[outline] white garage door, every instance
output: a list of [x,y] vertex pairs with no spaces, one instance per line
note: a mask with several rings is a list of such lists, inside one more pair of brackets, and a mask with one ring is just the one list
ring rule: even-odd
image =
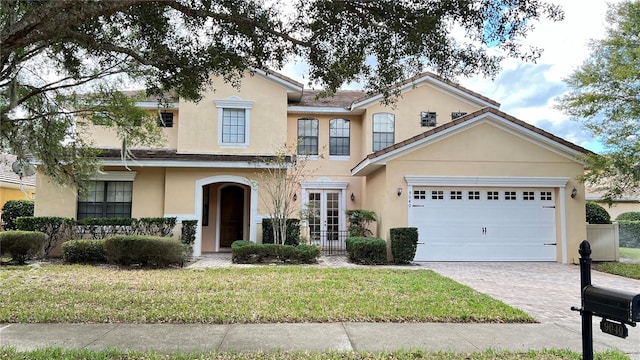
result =
[[420,261],[556,261],[555,201],[553,189],[467,188],[426,188],[414,187],[411,207],[410,226],[418,227],[419,239],[415,260]]

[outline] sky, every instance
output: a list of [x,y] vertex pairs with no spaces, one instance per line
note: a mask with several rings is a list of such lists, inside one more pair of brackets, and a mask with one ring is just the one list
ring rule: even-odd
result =
[[[602,152],[601,145],[582,129],[580,121],[572,120],[554,107],[555,99],[569,90],[563,81],[588,58],[590,51],[588,46],[590,39],[603,39],[605,32],[605,16],[609,3],[616,3],[621,0],[549,0],[561,5],[565,13],[565,19],[559,23],[546,20],[535,23],[535,28],[523,42],[543,49],[542,56],[533,64],[510,59],[502,62],[502,70],[494,80],[478,77],[455,79],[463,86],[499,102],[500,110],[562,138],[596,152]],[[304,83],[304,67],[299,64],[289,64],[281,72],[285,75]]]

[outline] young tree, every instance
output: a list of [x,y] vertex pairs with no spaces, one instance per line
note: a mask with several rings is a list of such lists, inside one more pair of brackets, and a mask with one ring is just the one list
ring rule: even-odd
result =
[[606,151],[602,154],[592,154],[588,156],[589,170],[585,175],[585,180],[594,185],[596,189],[604,192],[606,198],[612,200],[626,194],[632,194],[640,190],[640,0],[610,4],[606,17],[607,29],[605,39],[591,42],[591,56],[566,80],[572,91],[559,99],[559,108],[571,116],[583,121],[584,127],[603,143]]
[[292,218],[298,209],[294,204],[296,193],[301,187],[301,182],[311,174],[312,170],[308,168],[308,157],[303,155],[294,155],[298,146],[283,146],[274,151],[274,156],[262,158],[256,165],[260,170],[256,173],[257,181],[253,185],[257,187],[260,198],[265,206],[272,223],[273,238],[275,243],[285,244],[287,231],[287,219]]
[[[203,90],[211,85],[210,75],[220,76],[237,85],[244,73],[253,69],[279,69],[291,59],[301,59],[310,65],[309,81],[331,93],[344,84],[356,80],[364,82],[368,90],[383,93],[386,99],[393,94],[392,85],[428,68],[446,77],[456,74],[495,76],[504,56],[534,59],[539,55],[539,48],[523,49],[519,41],[529,33],[535,21],[543,17],[560,21],[564,15],[559,7],[541,0],[444,0],[440,1],[378,0],[331,1],[327,0],[298,0],[286,11],[278,3],[261,0],[128,0],[109,1],[88,0],[3,0],[0,9],[0,146],[23,159],[30,156],[38,157],[42,169],[59,181],[72,180],[79,174],[90,172],[95,165],[95,153],[80,139],[68,142],[78,114],[110,114],[108,124],[125,136],[124,146],[132,145],[134,138],[146,144],[149,127],[137,127],[130,101],[117,92],[124,82],[143,84],[147,96],[162,96],[170,92],[187,100],[198,100]],[[453,37],[461,28],[467,34],[464,41]],[[488,48],[497,48],[503,52],[490,52]]]

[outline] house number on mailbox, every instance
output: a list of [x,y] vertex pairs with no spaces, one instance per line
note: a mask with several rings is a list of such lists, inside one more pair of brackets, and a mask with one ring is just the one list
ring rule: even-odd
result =
[[600,328],[603,332],[617,337],[626,338],[628,335],[628,330],[624,324],[609,321],[605,319],[601,319]]

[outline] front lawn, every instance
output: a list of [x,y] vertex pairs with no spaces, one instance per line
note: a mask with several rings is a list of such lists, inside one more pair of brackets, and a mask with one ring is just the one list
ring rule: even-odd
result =
[[[549,350],[518,352],[488,350],[483,352],[459,354],[446,352],[427,352],[419,350],[412,350],[389,352],[368,352],[364,351],[352,352],[304,352],[288,353],[284,352],[230,353],[203,352],[163,354],[151,351],[144,352],[111,350],[67,350],[55,348],[48,348],[27,352],[17,352],[12,349],[0,347],[0,358],[8,360],[47,360],[51,359],[88,360],[118,359],[137,360],[182,360],[209,359],[232,360],[259,360],[266,359],[299,360],[307,359],[324,360],[411,360],[419,359],[430,360],[487,360],[491,359],[512,360],[540,359],[547,360],[573,359],[578,360],[582,358],[581,354],[565,350]],[[630,359],[624,354],[616,351],[594,352],[594,358],[598,360],[617,360]]]
[[622,276],[635,279],[640,279],[640,263],[621,263],[612,262],[606,263],[598,264],[596,268],[599,271]]
[[32,323],[37,322],[86,323],[118,322],[137,323],[249,323],[359,321],[366,322],[535,322],[525,313],[429,270],[347,269],[335,269],[283,266],[247,268],[218,268],[194,270],[124,270],[78,265],[47,265],[39,268],[22,267],[0,268],[0,323]]
[[640,248],[621,248],[619,249],[620,253],[620,257],[622,257],[630,259],[635,259],[640,260]]

